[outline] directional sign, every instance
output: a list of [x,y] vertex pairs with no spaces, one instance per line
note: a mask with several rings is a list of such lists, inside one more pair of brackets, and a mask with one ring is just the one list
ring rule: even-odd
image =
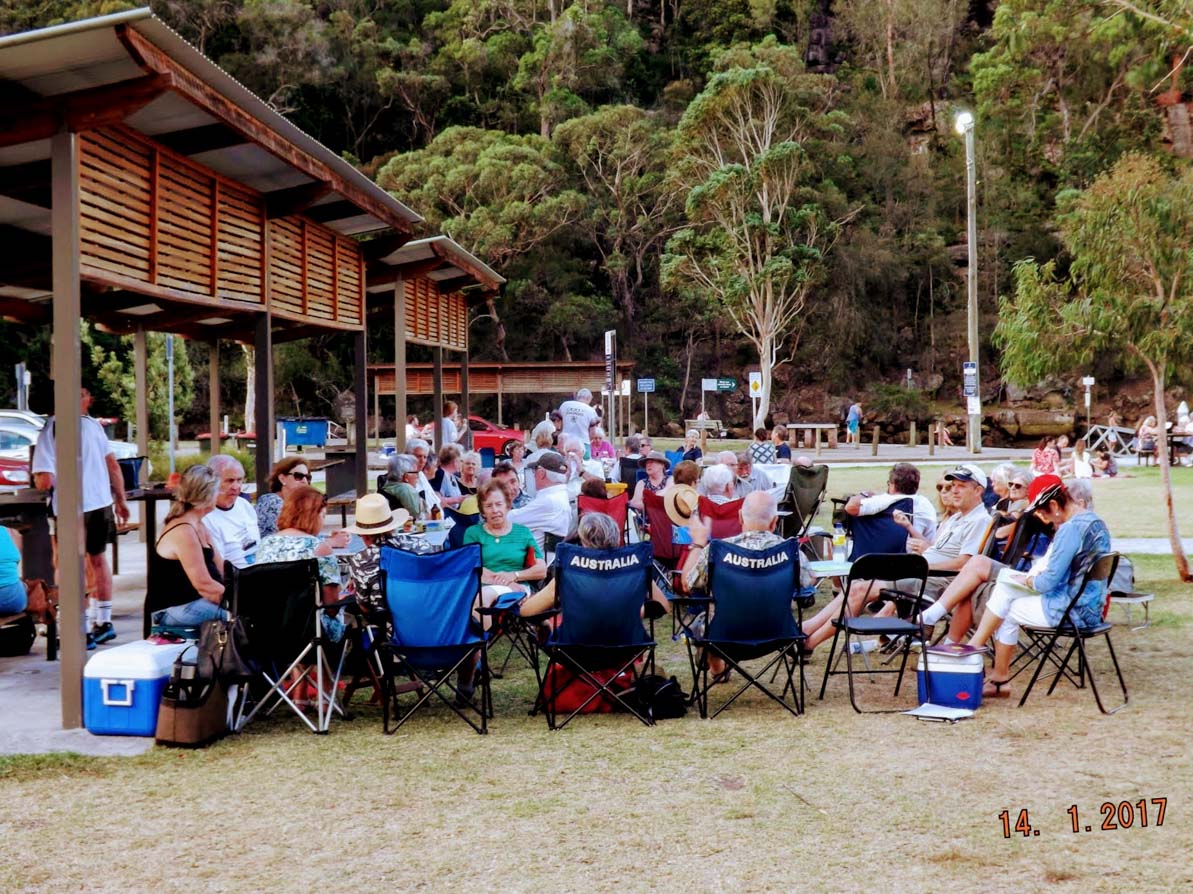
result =
[[714,378],[701,378],[701,390],[705,392],[710,391],[718,391],[718,380]]
[[719,378],[715,380],[716,382],[716,386],[715,390],[719,392],[734,392],[737,388],[737,383],[735,379],[729,378]]
[[651,393],[655,392],[655,378],[639,378],[637,381],[637,389],[638,393]]
[[749,384],[749,392],[752,397],[760,397],[762,390],[762,377],[760,372],[751,372],[748,374]]
[[976,362],[963,362],[963,392],[966,398],[978,396],[978,371]]

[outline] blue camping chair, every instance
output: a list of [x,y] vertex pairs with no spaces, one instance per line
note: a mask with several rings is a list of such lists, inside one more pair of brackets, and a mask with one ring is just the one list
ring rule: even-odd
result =
[[446,517],[453,521],[453,525],[448,534],[448,549],[457,549],[464,545],[463,538],[468,528],[480,523],[481,518],[479,514],[462,514],[449,507],[442,507]]
[[482,468],[492,469],[494,467],[496,456],[494,448],[490,447],[483,447],[478,450],[481,460]]
[[683,448],[678,450],[665,451],[665,455],[668,461],[670,470],[673,471],[676,464],[683,460],[684,452]]
[[876,553],[888,554],[906,552],[907,534],[906,530],[894,522],[893,517],[895,511],[912,514],[914,505],[913,500],[910,497],[896,501],[881,513],[865,516],[849,516],[852,544],[849,556],[850,561],[855,561],[864,556]]
[[[381,548],[380,564],[384,593],[390,616],[390,636],[383,646],[385,677],[383,696],[383,730],[388,734],[394,732],[434,694],[481,735],[487,732],[487,720],[492,714],[486,637],[471,615],[479,600],[481,587],[481,547],[473,543],[450,552],[420,555],[388,547]],[[454,680],[457,673],[480,652],[480,663],[474,678],[480,690],[480,707],[462,696]],[[424,688],[410,707],[399,715],[395,677],[401,673]],[[396,721],[391,729],[389,723],[391,701]]]
[[[544,709],[550,730],[562,728],[597,698],[605,699],[609,704],[627,709],[646,725],[653,725],[653,719],[643,714],[628,697],[640,676],[634,664],[643,657],[652,662],[655,643],[646,632],[641,617],[644,602],[650,597],[653,566],[650,543],[640,543],[611,550],[593,550],[562,542],[557,551],[556,593],[563,619],[543,647],[549,659],[540,690],[539,703]],[[557,701],[569,686],[584,685],[592,691],[562,722],[558,722]],[[631,688],[616,688],[611,683],[623,679],[627,672],[633,680]]]
[[[703,633],[697,631],[688,637],[688,652],[693,675],[693,697],[703,718],[708,718],[708,693],[713,684],[727,680],[731,668],[745,678],[744,684],[713,713],[714,717],[753,686],[797,716],[803,711],[803,668],[799,659],[799,648],[805,638],[792,615],[792,604],[799,587],[799,552],[797,540],[790,539],[763,550],[753,550],[716,539],[709,544],[708,586],[711,616]],[[761,679],[772,668],[786,671],[785,687],[777,696]],[[709,677],[709,658],[719,657],[728,665],[719,679]],[[773,654],[773,658],[755,674],[748,670],[742,663]],[[794,679],[798,668],[799,682]]]

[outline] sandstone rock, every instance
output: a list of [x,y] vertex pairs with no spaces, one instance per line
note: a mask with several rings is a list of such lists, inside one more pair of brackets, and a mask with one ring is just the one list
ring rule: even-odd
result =
[[663,428],[665,436],[674,438],[677,437],[681,438],[685,436],[685,431],[682,425],[673,421],[670,421],[664,424]]
[[1019,427],[1018,438],[1037,438],[1065,434],[1072,434],[1075,420],[1072,412],[1043,409],[1031,409],[1023,408],[1015,411]]

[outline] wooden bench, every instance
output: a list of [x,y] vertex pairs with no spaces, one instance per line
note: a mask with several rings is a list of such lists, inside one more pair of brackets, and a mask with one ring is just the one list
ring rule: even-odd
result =
[[828,448],[836,449],[838,445],[838,425],[834,423],[789,423],[786,427],[788,431],[789,441],[792,447],[799,447],[799,433],[803,432],[803,445],[804,449],[815,447],[819,453],[821,432],[825,431]]

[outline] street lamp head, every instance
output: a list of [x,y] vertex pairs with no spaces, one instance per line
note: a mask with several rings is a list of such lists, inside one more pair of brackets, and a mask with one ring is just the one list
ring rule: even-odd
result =
[[975,120],[973,115],[969,110],[965,110],[958,113],[955,118],[955,130],[960,135],[964,135],[974,127]]

